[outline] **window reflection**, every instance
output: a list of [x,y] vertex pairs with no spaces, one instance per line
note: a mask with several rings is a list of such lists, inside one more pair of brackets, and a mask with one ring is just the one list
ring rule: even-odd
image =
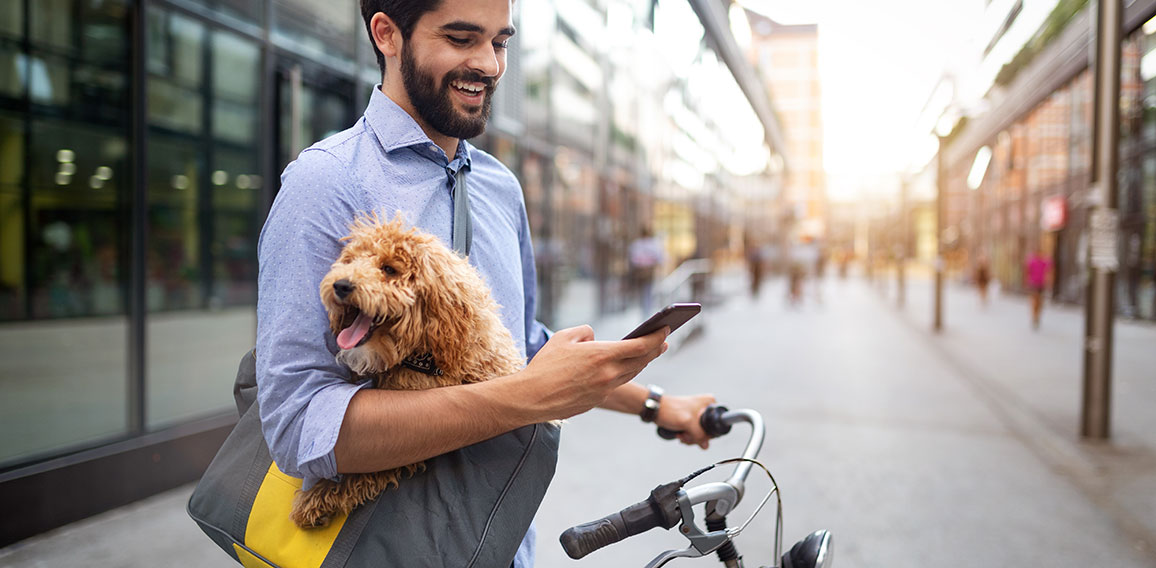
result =
[[0,37],[11,37],[18,38],[23,36],[22,24],[23,20],[23,2],[19,1],[8,1],[0,3]]
[[209,13],[226,17],[247,23],[260,25],[264,20],[263,16],[264,2],[249,0],[170,0],[175,4],[182,4],[197,7],[207,8]]
[[240,353],[254,342],[255,317],[256,247],[261,186],[258,133],[261,54],[258,45],[227,31],[155,9],[147,43],[158,48],[149,55],[150,87],[150,128],[148,164],[147,317],[146,422],[150,430],[223,410],[232,403],[228,381]]
[[29,254],[30,315],[34,318],[74,317],[125,313],[121,290],[125,275],[121,267],[123,244],[126,240],[124,207],[129,187],[125,172],[127,161],[125,140],[118,130],[52,121],[36,121],[32,123],[29,175],[31,194],[28,239]]
[[212,42],[214,106],[213,124],[214,136],[219,139],[240,144],[251,144],[255,138],[257,119],[258,78],[260,73],[260,53],[255,45],[231,34],[223,33],[214,33]]
[[203,24],[185,17],[158,10],[149,11],[147,29],[148,109],[147,113],[150,125],[190,134],[197,134],[202,130],[203,104],[201,90],[203,82],[202,55],[206,32]]
[[353,0],[272,0],[274,12],[273,21],[273,34],[278,43],[295,50],[306,52],[323,59],[334,59],[346,64],[354,52],[355,43],[366,38],[357,2]]
[[22,122],[12,115],[0,114],[0,321],[25,318],[25,289],[24,221],[22,192],[19,184],[23,178],[24,152],[23,144],[24,132]]

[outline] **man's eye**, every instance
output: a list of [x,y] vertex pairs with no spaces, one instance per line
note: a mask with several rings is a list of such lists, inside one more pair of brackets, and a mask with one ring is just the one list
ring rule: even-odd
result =
[[382,271],[387,275],[396,275],[397,271],[392,266],[388,265],[383,265],[382,267]]
[[509,41],[507,40],[505,41],[500,42],[496,42],[492,45],[497,49],[501,49],[503,50],[508,48]]
[[447,36],[450,41],[456,45],[460,45],[462,46],[467,45],[471,42],[468,38],[464,38],[452,36]]

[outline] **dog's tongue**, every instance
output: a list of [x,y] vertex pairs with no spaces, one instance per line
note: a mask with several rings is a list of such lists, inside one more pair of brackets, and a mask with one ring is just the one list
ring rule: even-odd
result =
[[337,344],[342,349],[351,349],[357,346],[364,338],[368,332],[372,324],[372,319],[363,313],[360,313],[351,325],[340,332],[337,337]]

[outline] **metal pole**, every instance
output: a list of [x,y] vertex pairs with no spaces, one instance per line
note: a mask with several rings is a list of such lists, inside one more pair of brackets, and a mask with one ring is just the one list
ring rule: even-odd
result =
[[937,253],[934,265],[935,272],[934,281],[933,321],[932,330],[938,334],[943,328],[943,291],[945,266],[943,236],[945,228],[945,180],[944,153],[946,149],[944,137],[938,136],[939,147],[936,157],[936,208],[935,212]]
[[1081,418],[1081,436],[1102,440],[1110,437],[1111,365],[1113,346],[1114,300],[1114,280],[1118,262],[1116,244],[1119,232],[1118,214],[1116,208],[1118,157],[1121,40],[1121,0],[1101,0],[1098,4],[1095,81],[1095,111],[1093,163],[1092,171],[1093,183],[1089,192],[1089,286],[1087,291],[1084,351],[1083,403]]

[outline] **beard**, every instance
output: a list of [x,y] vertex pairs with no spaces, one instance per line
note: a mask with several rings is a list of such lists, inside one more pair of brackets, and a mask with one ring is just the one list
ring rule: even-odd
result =
[[[496,80],[476,73],[461,71],[453,71],[446,74],[439,85],[433,76],[419,67],[411,49],[403,49],[400,66],[404,87],[410,100],[419,116],[424,122],[441,134],[458,139],[470,139],[483,133],[491,111],[491,101]],[[451,83],[456,80],[464,82],[479,83],[485,85],[481,107],[472,107],[470,113],[464,113],[457,110],[451,98],[450,90],[454,88]]]

